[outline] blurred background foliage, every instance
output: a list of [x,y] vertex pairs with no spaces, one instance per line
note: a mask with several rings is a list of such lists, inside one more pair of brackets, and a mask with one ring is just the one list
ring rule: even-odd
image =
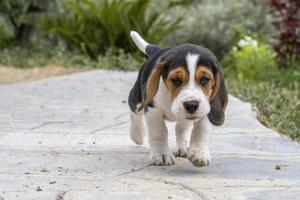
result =
[[237,32],[243,30],[247,30],[247,32],[257,33],[266,36],[266,38],[273,32],[272,19],[271,15],[268,11],[268,5],[265,1],[253,0],[255,1],[243,0],[202,0],[201,3],[194,3],[189,7],[188,14],[189,17],[185,19],[183,31],[179,31],[170,36],[170,41],[176,41],[175,43],[191,42],[192,43],[201,44],[208,47],[221,59],[230,49],[236,38]]
[[[169,19],[163,16],[173,7],[179,5],[170,3],[155,10],[154,5],[149,0],[113,1],[107,0],[99,1],[83,0],[79,2],[70,0],[65,2],[61,5],[63,12],[59,13],[49,13],[36,20],[36,24],[43,30],[50,32],[58,33],[65,40],[68,45],[71,45],[86,52],[92,59],[96,60],[99,54],[104,54],[107,49],[110,49],[114,54],[118,53],[119,49],[122,49],[126,52],[134,52],[136,48],[131,41],[129,34],[131,30],[136,30],[151,42],[159,42],[167,35],[179,28],[179,23],[182,19],[182,15]],[[67,11],[68,15],[65,14]]]
[[172,46],[182,43],[190,43],[199,44],[209,48],[217,55],[223,66],[229,90],[233,94],[252,103],[258,114],[259,120],[266,125],[295,139],[300,141],[300,66],[300,1],[292,0],[171,0],[164,1],[153,0],[47,0],[0,0],[0,65],[24,68],[52,65],[60,66],[85,67],[128,70],[137,70],[145,58],[137,49],[129,37],[130,30],[136,30],[149,42],[163,46]]

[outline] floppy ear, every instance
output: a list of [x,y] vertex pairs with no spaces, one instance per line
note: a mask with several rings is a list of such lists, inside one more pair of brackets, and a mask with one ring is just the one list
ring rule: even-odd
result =
[[146,90],[146,98],[138,109],[138,111],[139,111],[149,105],[152,101],[158,90],[160,79],[160,78],[163,73],[165,68],[176,55],[176,53],[170,50],[170,51],[165,52],[157,61],[147,81]]
[[152,101],[157,91],[159,86],[160,78],[162,74],[164,66],[163,63],[158,63],[154,68],[149,78],[148,79],[146,89],[146,98],[142,104],[139,108],[138,110],[140,111],[143,107],[144,108],[149,105]]
[[163,61],[163,59],[159,59],[157,63],[154,67],[147,81],[146,90],[146,98],[138,109],[138,111],[139,111],[149,105],[152,101],[154,97],[158,90],[160,79],[161,76],[164,70],[165,64],[166,66],[166,61]]
[[228,93],[225,85],[224,78],[223,74],[219,65],[217,65],[217,69],[215,75],[215,84],[213,87],[210,99],[210,104],[211,110],[209,114],[208,113],[208,117],[211,123],[218,126],[223,124],[225,119],[225,110],[227,105],[228,99]]

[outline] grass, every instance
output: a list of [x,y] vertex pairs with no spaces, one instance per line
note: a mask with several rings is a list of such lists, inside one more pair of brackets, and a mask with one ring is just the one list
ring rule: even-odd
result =
[[[280,133],[284,134],[288,136],[294,140],[300,142],[300,86],[298,82],[292,79],[290,79],[291,86],[286,86],[279,77],[275,77],[266,81],[246,81],[242,82],[237,79],[227,77],[228,87],[231,94],[251,103],[254,109],[257,113],[257,117],[260,122],[266,126]],[[284,76],[284,73],[281,74]]]
[[50,50],[45,48],[44,46],[39,46],[18,46],[4,49],[0,50],[0,65],[8,66],[12,66],[18,68],[28,68],[48,66],[50,65],[53,66],[76,67],[85,67],[107,69],[132,70],[138,69],[143,58],[137,56],[133,56],[124,52],[123,50],[119,50],[117,54],[113,54],[111,50],[109,50],[103,55],[98,56],[97,60],[93,60],[86,55],[80,52],[76,51],[68,51],[63,45],[59,45]]

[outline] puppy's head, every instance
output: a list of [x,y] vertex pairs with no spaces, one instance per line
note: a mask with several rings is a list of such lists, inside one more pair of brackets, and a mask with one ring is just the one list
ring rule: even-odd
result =
[[221,125],[224,121],[224,113],[227,102],[227,93],[219,63],[213,53],[207,49],[199,46],[186,44],[178,46],[167,51],[158,58],[155,66],[147,82],[147,97],[143,104],[144,107],[148,105],[153,99],[158,89],[161,76],[167,89],[170,94],[172,100],[171,107],[171,112],[178,118],[184,120],[191,120],[196,121],[206,115],[207,115],[212,123],[216,125]]

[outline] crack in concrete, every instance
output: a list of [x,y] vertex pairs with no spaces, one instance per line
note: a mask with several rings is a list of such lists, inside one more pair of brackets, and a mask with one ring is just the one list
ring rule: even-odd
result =
[[70,123],[74,123],[83,122],[81,121],[54,121],[50,122],[45,122],[37,126],[31,128],[28,130],[33,130],[38,129],[45,126],[52,124],[61,124]]
[[163,180],[153,179],[147,177],[137,176],[133,176],[131,177],[137,178],[148,181],[152,181],[156,182],[163,183],[174,186],[178,186],[189,191],[193,193],[202,200],[209,200],[209,198],[202,192],[189,186],[185,184],[172,181],[167,181]]
[[89,132],[89,134],[92,134],[97,132],[101,132],[102,131],[110,128],[119,126],[124,124],[127,122],[120,122],[115,124],[104,126],[102,128],[94,130]]
[[153,165],[151,164],[149,164],[147,165],[137,169],[133,169],[130,171],[119,174],[114,177],[117,177],[124,176],[125,175],[132,174],[145,169]]
[[115,117],[114,120],[117,120],[123,117],[128,115],[128,113],[122,113],[124,114],[120,114]]
[[[179,183],[171,181],[166,181],[154,179],[148,178],[147,177],[133,176],[133,177],[142,179],[148,181],[148,180],[156,182],[159,182],[171,185],[180,186],[180,187],[190,191],[197,195],[201,200],[208,200],[208,199],[204,193],[197,190],[189,186],[182,183]],[[151,166],[154,166],[151,164],[149,164],[140,168],[136,169],[126,172],[116,175],[115,177],[125,176],[126,175],[133,174],[140,171],[145,169]]]
[[202,192],[189,186],[182,183],[179,183],[171,181],[167,181],[164,183],[172,185],[180,186],[185,189],[190,191],[197,195],[200,199],[205,200],[209,200],[209,198]]
[[53,124],[53,121],[52,123],[50,122],[46,122],[44,123],[39,125],[31,128],[28,130],[33,130],[46,126],[50,124]]

